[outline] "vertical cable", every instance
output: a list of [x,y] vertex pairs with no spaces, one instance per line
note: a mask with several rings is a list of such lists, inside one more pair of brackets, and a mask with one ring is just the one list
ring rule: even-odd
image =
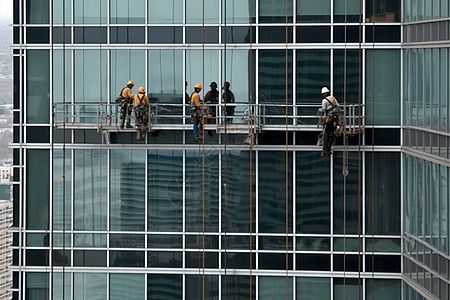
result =
[[285,288],[285,294],[286,300],[288,300],[288,291],[289,279],[288,275],[289,269],[289,212],[289,160],[288,141],[289,137],[288,126],[288,107],[289,103],[288,98],[288,0],[285,0],[285,23],[286,21],[285,30],[285,112],[286,110],[285,119],[285,123],[286,127],[285,134],[285,183],[285,212],[286,248],[285,265],[286,269]]
[[[253,131],[250,137],[249,158],[249,172],[250,176],[249,201],[250,224],[249,225],[250,230],[249,234],[250,246],[250,253],[249,257],[250,261],[249,275],[250,277],[249,300],[253,300],[252,296],[253,282],[252,278],[253,258],[253,233],[252,235],[253,227],[253,146],[254,142]],[[253,32],[253,9],[252,0],[249,0],[250,7],[249,11],[250,17],[250,103],[254,102],[253,101],[253,54],[252,50]]]
[[[202,146],[202,229],[203,233],[202,238],[202,245],[203,249],[202,258],[202,265],[203,269],[202,276],[202,299],[205,300],[205,137],[204,133],[205,113],[205,108],[203,103],[201,114],[201,126]],[[204,16],[205,8],[205,2],[206,1],[202,0],[202,80],[203,86],[205,79],[205,62],[204,64],[205,56],[205,19],[204,21],[205,15]],[[204,89],[202,89],[202,97],[204,100]]]
[[[52,74],[51,82],[52,81],[51,87],[52,87],[51,95],[52,103],[52,114],[51,119],[52,124],[51,131],[51,154],[52,162],[50,165],[52,166],[51,175],[52,173],[51,179],[54,180],[54,168],[53,164],[54,158],[54,121],[55,115],[54,98],[54,94],[53,92],[54,88],[54,84],[53,80],[54,76],[53,72],[54,72],[53,68],[54,60],[54,34],[53,36],[54,31],[53,8],[53,3],[51,3],[50,15],[51,21],[51,52],[52,72],[49,73]],[[54,188],[51,192],[52,197],[51,198],[52,214],[51,219],[52,221],[50,229],[51,231],[48,240],[51,254],[48,256],[52,258],[49,263],[51,268],[51,278],[50,280],[51,284],[50,299],[53,300],[54,281],[53,254],[54,228]],[[19,54],[22,55],[22,53]]]
[[362,0],[359,0],[359,39],[358,62],[358,70],[359,74],[358,79],[358,126],[359,126],[358,131],[358,299],[361,300],[363,299],[362,290],[361,272],[362,266],[361,260],[362,244],[362,223],[361,225],[362,219],[362,170],[361,166],[362,164],[361,141],[362,136],[361,132],[362,118],[362,111],[361,107],[362,103],[362,42]]

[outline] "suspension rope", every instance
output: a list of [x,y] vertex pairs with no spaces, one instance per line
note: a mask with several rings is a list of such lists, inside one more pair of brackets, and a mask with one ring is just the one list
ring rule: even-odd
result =
[[362,111],[361,107],[362,103],[362,68],[361,70],[362,62],[362,0],[359,0],[359,15],[358,48],[358,103],[358,128],[359,126],[358,135],[358,299],[361,300],[363,299],[362,290],[362,281],[361,277],[362,265],[361,259],[362,255],[362,188],[362,162],[361,141],[362,135],[360,130],[362,122]]
[[289,155],[288,146],[289,142],[288,121],[288,107],[289,103],[288,98],[288,1],[286,0],[285,1],[285,65],[285,124],[286,128],[285,133],[285,219],[286,243],[285,248],[286,252],[285,259],[285,266],[286,270],[285,277],[285,294],[286,300],[288,300],[289,272]]

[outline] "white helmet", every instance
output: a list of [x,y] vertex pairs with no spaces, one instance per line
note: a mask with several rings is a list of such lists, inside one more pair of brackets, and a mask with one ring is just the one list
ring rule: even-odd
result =
[[321,94],[328,93],[329,93],[329,89],[327,87],[323,87],[321,91]]

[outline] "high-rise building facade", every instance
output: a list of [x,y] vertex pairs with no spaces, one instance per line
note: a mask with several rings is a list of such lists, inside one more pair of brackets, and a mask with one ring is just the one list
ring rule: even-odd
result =
[[449,1],[404,1],[403,15],[404,19],[403,28],[404,32],[403,55],[403,118],[404,122],[403,137],[404,141],[403,156],[404,181],[403,186],[404,246],[403,250],[404,256],[403,267],[405,283],[404,295],[408,299],[448,299],[450,283],[449,270],[450,257],[448,236],[449,232],[449,196],[448,192],[449,182],[449,143],[448,114],[450,86],[449,75],[450,61],[449,52],[450,30]]
[[[411,17],[419,14],[410,1],[358,0],[204,0],[14,0],[13,49],[14,76],[13,181],[13,299],[396,299],[433,299],[435,281],[440,282],[437,299],[445,299],[449,270],[426,265],[429,252],[447,262],[448,212],[446,202],[448,159],[446,114],[448,87],[448,45],[419,37],[419,27],[432,33],[435,26],[444,28],[448,44],[448,8],[442,1],[432,1],[431,8],[439,3],[439,21],[424,21]],[[343,108],[348,121],[364,125],[338,139],[331,156],[321,157],[316,113],[322,101],[320,90],[328,86]],[[119,129],[116,98],[129,79],[134,81],[133,93],[144,86],[150,101],[150,130],[144,140],[137,140],[135,129]],[[187,98],[199,82],[207,93],[211,82],[219,83],[217,114],[205,128],[204,142],[195,142]],[[225,106],[220,88],[228,81],[237,103]],[[437,70],[424,65],[437,62]],[[438,77],[438,95],[433,87]],[[438,208],[429,203],[438,199]],[[409,212],[414,202],[414,218]]]
[[12,275],[9,269],[12,263],[12,251],[11,247],[12,243],[12,233],[10,232],[10,228],[12,224],[12,203],[10,197],[6,200],[0,200],[0,299],[4,300],[8,300],[12,299],[12,294],[11,290],[12,282]]

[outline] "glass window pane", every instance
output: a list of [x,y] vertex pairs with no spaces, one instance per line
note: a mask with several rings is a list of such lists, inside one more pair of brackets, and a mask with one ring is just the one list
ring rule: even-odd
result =
[[448,236],[449,232],[448,225],[449,224],[448,219],[448,167],[441,165],[440,168],[440,196],[439,194],[440,200],[440,217],[439,215],[440,223],[440,250],[444,252],[444,253],[448,253],[448,240],[449,242]]
[[382,0],[366,0],[366,18],[368,18],[370,22],[400,22],[401,14],[400,8],[402,0],[392,0],[388,1]]
[[183,15],[183,0],[162,1],[158,0],[148,0],[148,11],[149,13],[148,18],[148,22],[152,24],[181,24],[183,21],[182,13]]
[[31,44],[49,44],[50,42],[49,32],[49,28],[47,27],[28,27],[26,31],[26,43]]
[[[386,125],[399,125],[400,119],[400,50],[375,50],[374,54],[372,50],[366,50],[366,120],[367,124]],[[373,104],[373,97],[375,97],[375,108]],[[374,121],[371,114],[376,116]],[[421,98],[420,93],[417,97]],[[375,70],[372,69],[375,65]],[[375,92],[373,96],[373,91]]]
[[[368,152],[366,155],[366,234],[393,235],[400,235],[400,186],[400,153],[386,153],[376,152],[374,158],[372,153]],[[373,164],[375,169],[372,168],[372,156],[374,160]],[[372,229],[372,224],[376,227]]]
[[[333,190],[334,208],[334,227],[333,229],[335,234],[341,234],[345,232],[347,234],[358,234],[358,183],[360,180],[358,177],[358,168],[359,164],[357,152],[348,152],[348,174],[345,180],[347,181],[346,189],[344,191],[344,177],[342,174],[343,163],[342,158],[342,152],[341,152],[334,156],[334,186]],[[346,205],[344,211],[344,193],[346,193]]]
[[318,300],[316,299],[331,300],[331,278],[324,278],[302,277],[296,277],[296,300]]
[[[219,5],[220,1],[213,1],[191,0],[187,0],[186,3],[186,23],[191,24],[203,24],[202,13],[200,13],[204,10],[204,24],[217,23],[219,22]],[[202,6],[204,2],[204,7]]]
[[120,300],[124,299],[133,300],[140,300],[145,299],[145,274],[110,274],[110,300]]
[[[186,275],[185,292],[185,300],[193,300],[202,299],[203,295],[203,288],[196,288],[202,286],[203,286],[203,275]],[[205,293],[205,299],[212,300],[219,300],[219,276],[215,275],[205,275],[204,279]]]
[[291,277],[285,278],[287,277],[279,277],[259,276],[259,299],[264,300],[288,299],[291,300],[293,299],[293,278]]
[[[252,159],[252,171],[250,172],[250,155],[249,151],[243,151],[236,150],[224,152],[222,158],[222,184],[226,184],[226,188],[222,188],[222,230],[225,232],[235,232],[248,233],[250,230],[250,219],[252,220],[252,228],[256,228],[255,221],[256,220],[255,213],[256,208],[255,201],[256,197],[255,186],[256,180],[255,173],[255,159],[256,155],[253,152]],[[253,193],[252,214],[252,218],[250,218],[250,184],[251,180],[253,185],[252,189]],[[250,239],[246,238],[248,244]],[[253,176],[252,180],[250,174]]]
[[[26,19],[26,23],[29,24],[49,24],[50,19],[49,16],[49,11],[50,13],[49,6],[49,0],[27,0],[26,3],[26,12],[27,10]],[[7,8],[2,8],[5,9]]]
[[[71,297],[71,273],[58,273],[54,272],[53,274],[52,291],[53,299],[70,299]],[[63,275],[64,277],[64,284],[63,281]]]
[[145,44],[145,27],[110,27],[110,44]]
[[72,103],[72,65],[72,51],[67,49],[64,53],[62,50],[53,50],[53,103]]
[[50,122],[50,97],[49,99],[50,91],[50,59],[49,50],[27,50],[26,62],[26,102],[27,114],[26,119],[27,123],[46,124]]
[[448,17],[449,15],[449,5],[448,1],[440,1],[440,17],[443,18]]
[[358,280],[359,279],[338,278],[334,278],[333,288],[334,290],[334,298],[332,299],[341,300],[351,300],[358,299],[359,295],[358,286],[361,291],[362,294],[362,285],[359,285]]
[[90,27],[75,27],[74,30],[74,43],[77,44],[77,43],[84,44],[106,44],[107,42],[107,28],[105,27],[97,27],[94,26]]
[[148,43],[155,44],[183,44],[183,27],[179,26],[175,27],[169,26],[165,26],[157,27],[153,26],[148,28]]
[[74,300],[102,300],[107,299],[107,274],[91,273],[74,273]]
[[334,251],[347,252],[358,252],[362,251],[362,239],[360,238],[349,238],[345,237],[347,238],[334,238],[333,241],[333,247]]
[[106,24],[107,20],[107,0],[73,0],[74,14],[74,24]]
[[304,0],[297,0],[297,23],[321,23],[330,22],[331,18],[331,2],[328,0],[318,0],[314,1]]
[[183,212],[183,155],[182,151],[174,150],[148,150],[148,183],[148,231],[178,232],[182,230]]
[[146,87],[145,78],[145,67],[142,65],[145,60],[145,50],[112,50],[110,55],[111,59],[110,65],[111,71],[110,79],[111,81],[111,89],[110,94],[111,96],[110,103],[115,103],[116,98],[118,97],[121,91],[127,84],[128,80],[133,80],[135,84],[136,89],[131,91],[136,94],[139,87]]
[[330,233],[330,160],[325,157],[321,157],[315,152],[296,152],[296,163],[297,168],[296,172],[297,176],[296,180],[297,184],[296,194],[296,219],[297,233],[326,234]]
[[[219,157],[217,151],[207,151],[203,156],[201,151],[193,151],[187,150],[186,155],[186,231],[201,232],[203,229],[207,232],[217,232],[219,227]],[[201,180],[204,176],[205,180]],[[203,225],[203,219],[205,223]],[[204,157],[204,166],[203,164]]]
[[[250,277],[248,276],[231,275],[229,276],[222,276],[222,294],[227,295],[228,299],[246,299],[250,300],[249,296],[250,294],[250,288],[252,292],[252,295],[256,295],[256,280],[255,276]],[[222,296],[222,300],[226,297]]]
[[186,50],[186,80],[192,88],[187,91],[189,95],[192,93],[194,86],[198,83],[202,84],[204,88],[200,94],[201,99],[204,92],[205,95],[207,91],[205,91],[206,87],[213,81],[219,83],[219,66],[220,62],[218,50],[204,50],[204,60],[205,64],[204,73],[204,83],[201,69],[202,71],[203,59],[202,50]]
[[292,24],[293,20],[292,16],[293,12],[293,0],[279,1],[263,0],[259,0],[259,23],[286,23],[286,1],[288,6],[287,9],[287,22]]
[[374,239],[370,238],[366,238],[366,251],[368,251],[372,252],[372,243],[373,245],[373,251],[376,252],[386,252],[399,253],[401,250],[401,240],[399,239],[384,239],[378,238]]
[[[360,97],[362,96],[360,87],[362,83],[360,79],[360,75],[362,71],[359,62],[363,55],[357,50],[335,50],[334,53],[334,97],[342,104],[345,102],[354,104],[357,103],[361,103]],[[346,87],[344,85],[344,74],[346,74],[346,81],[345,79]],[[345,89],[346,94],[343,93]]]
[[[259,152],[259,163],[258,167],[259,175],[258,183],[259,189],[259,232],[282,233],[286,233],[286,222],[288,221],[288,231],[292,233],[292,152],[287,158],[285,152]],[[288,174],[286,174],[286,158],[288,161]],[[288,182],[288,189],[286,192],[286,179]],[[286,208],[286,194],[287,192],[288,202]],[[288,220],[285,218],[288,213]]]
[[26,229],[35,230],[47,230],[49,227],[49,210],[50,188],[50,155],[49,150],[28,150],[26,153],[26,206]]
[[106,234],[80,233],[75,233],[74,236],[74,247],[93,248],[106,248],[107,246],[107,238]]
[[49,282],[48,273],[36,272],[30,272],[26,274],[25,299],[48,299],[49,289]]
[[75,176],[74,181],[74,230],[106,230],[107,216],[107,150],[91,149],[93,150],[75,150],[74,159]]
[[183,286],[182,275],[167,275],[151,274],[147,274],[147,299],[161,299],[182,300],[182,288]]
[[[359,18],[360,6],[364,4],[359,0],[334,0],[334,23],[343,23],[345,22],[350,23],[359,23]],[[305,0],[300,1],[306,1]],[[362,8],[361,6],[361,12]]]
[[53,0],[53,24],[71,24],[72,20],[71,19],[71,9],[72,11],[71,4],[72,0]]
[[110,193],[111,197],[110,201],[110,230],[117,231],[144,231],[145,227],[145,150],[111,150],[110,179]]
[[110,24],[145,24],[145,0],[129,0],[125,1],[121,0],[110,0]]
[[[143,235],[134,234],[130,234],[126,233],[128,234],[110,234],[109,237],[109,244],[110,248],[145,248],[145,236]],[[169,246],[168,244],[167,247]]]
[[46,233],[27,233],[26,236],[26,246],[29,247],[48,247],[49,245],[49,239],[48,241],[49,235]]
[[366,299],[370,300],[375,299],[394,300],[401,299],[401,281],[392,279],[366,279]]
[[[72,151],[64,151],[56,148],[53,152],[53,218],[53,229],[60,230],[64,228],[67,230],[71,228],[71,194],[72,172]],[[64,181],[62,178],[64,175]]]
[[250,18],[252,18],[252,23],[255,23],[256,19],[256,0],[249,1],[235,0],[223,0],[222,3],[222,21],[226,20],[226,24],[246,24],[250,23]]
[[440,84],[440,104],[439,108],[440,112],[440,121],[439,119],[440,126],[440,130],[447,132],[448,130],[447,126],[448,118],[448,98],[449,94],[448,90],[449,66],[450,62],[448,54],[449,52],[447,48],[440,48],[440,72],[439,76]]

